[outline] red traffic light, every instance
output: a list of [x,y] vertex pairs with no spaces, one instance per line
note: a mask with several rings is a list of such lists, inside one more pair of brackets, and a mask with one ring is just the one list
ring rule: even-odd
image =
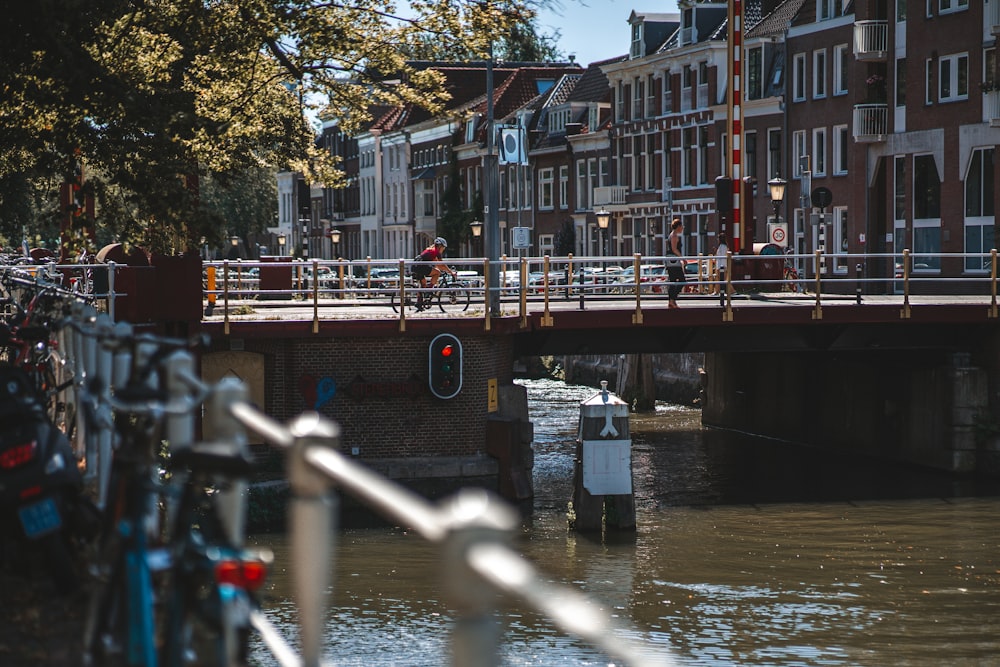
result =
[[450,357],[453,352],[453,345],[446,345],[441,348],[440,352],[441,356],[446,357]]

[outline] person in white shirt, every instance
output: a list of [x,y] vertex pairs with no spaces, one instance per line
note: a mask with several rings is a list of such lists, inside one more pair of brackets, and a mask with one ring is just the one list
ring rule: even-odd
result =
[[729,249],[727,243],[725,233],[720,233],[718,239],[718,246],[716,250],[716,262],[718,274],[719,285],[720,305],[725,306],[726,290],[727,290],[726,279],[726,275]]

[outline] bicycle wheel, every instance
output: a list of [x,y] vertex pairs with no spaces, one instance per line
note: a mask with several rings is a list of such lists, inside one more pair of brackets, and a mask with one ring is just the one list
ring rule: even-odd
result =
[[468,309],[471,299],[470,290],[467,288],[449,285],[441,289],[437,292],[434,300],[442,312],[463,312]]

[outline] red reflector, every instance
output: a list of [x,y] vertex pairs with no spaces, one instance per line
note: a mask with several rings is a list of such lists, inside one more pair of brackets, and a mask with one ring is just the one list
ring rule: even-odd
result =
[[37,442],[33,440],[29,442],[11,447],[0,454],[0,468],[5,469],[12,469],[25,464],[34,459],[35,450],[37,446]]
[[441,355],[445,357],[450,357],[453,352],[453,347],[450,345],[445,345],[441,350]]
[[243,562],[235,560],[226,560],[215,564],[215,578],[218,583],[236,586],[251,591],[255,591],[264,583],[267,573],[267,567],[265,563],[258,561],[249,561]]
[[20,492],[19,497],[23,500],[40,494],[43,488],[39,485],[35,486],[26,488]]

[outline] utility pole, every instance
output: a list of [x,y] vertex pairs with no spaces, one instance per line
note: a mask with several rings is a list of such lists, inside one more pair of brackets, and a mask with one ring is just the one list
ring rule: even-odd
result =
[[491,290],[488,296],[489,309],[492,316],[500,316],[499,258],[500,254],[499,221],[498,160],[495,150],[494,108],[493,45],[491,40],[489,47],[486,75],[487,99],[487,153],[484,160],[484,177],[487,188],[487,198],[485,215],[487,224],[486,245],[487,255],[489,259],[489,285]]

